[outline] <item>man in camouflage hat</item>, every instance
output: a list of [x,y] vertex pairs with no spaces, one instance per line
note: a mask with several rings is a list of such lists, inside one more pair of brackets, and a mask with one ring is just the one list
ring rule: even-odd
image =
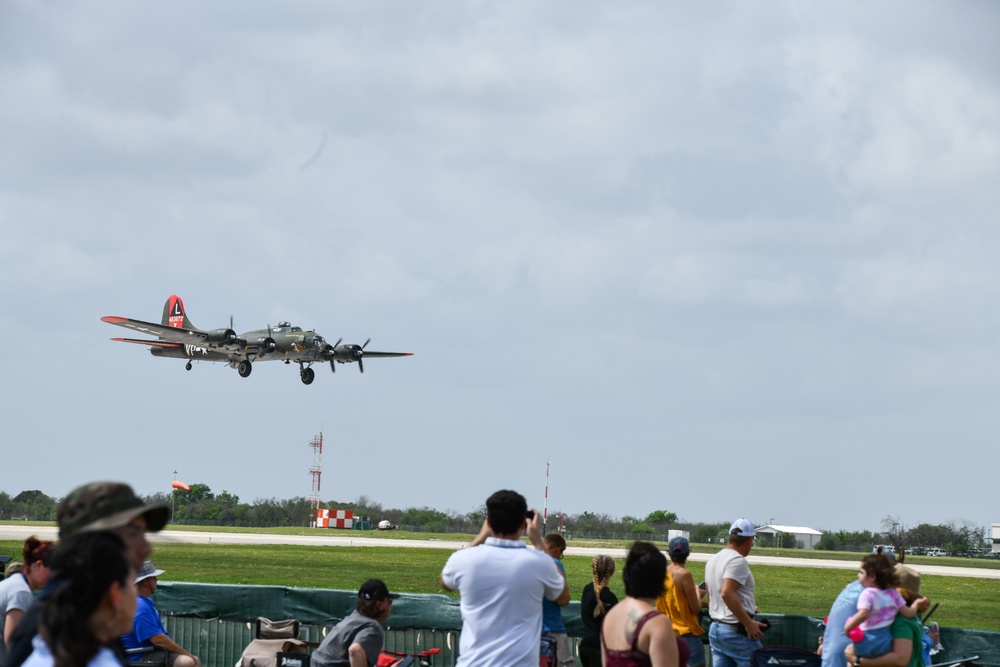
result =
[[[124,542],[128,559],[137,572],[144,562],[153,550],[146,537],[146,532],[159,532],[169,520],[170,509],[167,503],[147,504],[137,496],[128,484],[110,481],[97,481],[76,488],[60,502],[56,513],[60,539],[81,532],[103,530],[115,533]],[[29,607],[7,645],[7,652],[1,667],[20,667],[32,651],[32,639],[37,633],[46,592],[43,590],[41,597]],[[58,574],[54,573],[49,586],[58,581]]]

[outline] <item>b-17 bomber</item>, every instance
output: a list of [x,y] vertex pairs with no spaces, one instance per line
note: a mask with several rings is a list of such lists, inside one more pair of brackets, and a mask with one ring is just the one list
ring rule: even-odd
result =
[[278,360],[298,364],[301,381],[308,386],[315,378],[313,364],[329,362],[331,370],[335,372],[337,363],[357,363],[360,373],[364,372],[363,359],[371,358],[413,356],[408,352],[381,352],[365,350],[371,339],[362,344],[342,344],[342,338],[332,345],[314,330],[304,330],[287,322],[237,335],[232,327],[207,330],[198,329],[188,320],[181,297],[172,294],[165,303],[160,324],[114,316],[101,317],[101,321],[157,337],[152,339],[114,338],[110,340],[150,346],[153,356],[186,359],[186,369],[191,370],[193,360],[227,363],[245,378],[251,374],[254,362]]

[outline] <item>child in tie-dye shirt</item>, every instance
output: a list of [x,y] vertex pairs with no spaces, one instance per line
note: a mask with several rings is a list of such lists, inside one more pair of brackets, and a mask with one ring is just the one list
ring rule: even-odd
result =
[[858,574],[859,583],[864,587],[858,598],[857,611],[845,624],[844,631],[848,633],[859,625],[864,634],[863,638],[855,642],[855,652],[860,657],[873,657],[890,652],[892,640],[890,627],[898,612],[907,618],[913,618],[916,614],[921,598],[908,605],[894,586],[898,583],[894,571],[894,564],[886,556],[873,554],[865,557],[862,561]]

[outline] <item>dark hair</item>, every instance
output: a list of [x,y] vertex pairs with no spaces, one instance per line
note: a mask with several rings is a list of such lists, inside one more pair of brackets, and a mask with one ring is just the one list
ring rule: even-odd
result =
[[60,541],[52,555],[55,583],[43,609],[40,631],[51,651],[56,667],[74,667],[87,664],[104,644],[90,629],[90,617],[100,606],[110,586],[115,582],[130,587],[130,567],[122,540],[115,534],[108,532],[82,532]]
[[525,498],[520,494],[511,490],[500,490],[491,495],[486,502],[487,516],[490,527],[495,535],[509,535],[517,533],[526,519],[527,505]]
[[690,555],[690,552],[685,552],[681,550],[676,550],[672,551],[668,551],[669,558],[672,563],[682,566],[684,566]]
[[369,618],[376,618],[379,614],[378,603],[379,605],[380,600],[367,600],[358,598],[355,608],[358,613]]
[[873,578],[877,587],[883,590],[895,586],[898,582],[893,563],[890,559],[883,555],[877,554],[872,554],[864,557],[861,563],[861,567],[869,576]]
[[568,547],[565,539],[560,533],[550,533],[544,537],[544,543],[548,546],[555,546],[564,550]]
[[664,592],[664,588],[667,566],[667,559],[652,542],[635,541],[630,547],[622,573],[622,577],[627,595],[634,598],[656,598]]
[[23,547],[23,566],[26,571],[33,563],[41,561],[45,566],[50,566],[51,554],[54,548],[54,543],[50,541],[40,541],[36,536],[32,535],[25,540]]
[[740,547],[749,542],[751,542],[756,538],[749,536],[745,536],[733,534],[730,534],[728,541],[728,544],[733,546]]

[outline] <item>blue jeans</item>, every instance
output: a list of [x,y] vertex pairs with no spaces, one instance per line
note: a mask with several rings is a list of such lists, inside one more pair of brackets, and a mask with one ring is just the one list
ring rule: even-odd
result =
[[704,635],[700,635],[696,636],[691,634],[678,635],[680,640],[684,641],[689,646],[690,657],[688,663],[688,667],[703,667],[706,663],[704,645],[702,641]]
[[860,642],[855,642],[855,647],[856,655],[860,657],[876,657],[890,652],[892,648],[892,636],[890,626],[866,631],[863,638]]
[[732,626],[717,622],[713,622],[709,629],[709,638],[712,657],[713,667],[750,667],[751,652],[762,647],[760,640],[751,640],[748,636],[740,634],[737,630],[737,626]]

